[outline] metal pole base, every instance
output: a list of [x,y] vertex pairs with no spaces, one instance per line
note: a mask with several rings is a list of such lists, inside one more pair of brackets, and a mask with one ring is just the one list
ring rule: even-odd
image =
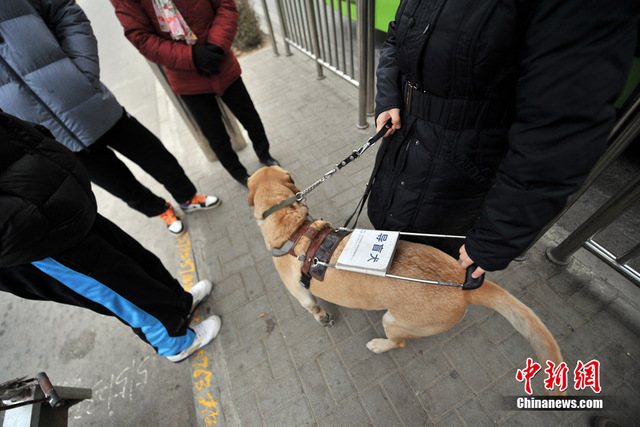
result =
[[550,247],[546,249],[545,253],[548,259],[553,263],[557,265],[564,266],[570,264],[570,257],[565,260],[560,260],[553,256],[553,251],[554,247]]

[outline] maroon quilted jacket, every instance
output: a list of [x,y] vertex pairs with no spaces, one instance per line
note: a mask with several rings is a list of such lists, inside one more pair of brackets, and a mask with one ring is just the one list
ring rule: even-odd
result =
[[207,93],[214,93],[220,96],[241,74],[240,66],[230,47],[235,37],[238,23],[238,12],[234,0],[173,0],[184,19],[198,39],[196,45],[214,44],[222,48],[226,54],[219,74],[208,76],[199,74],[193,62],[192,48],[183,41],[172,40],[169,33],[161,31],[151,0],[111,0],[119,20],[124,28],[124,34],[143,56],[155,63],[163,66],[173,91],[177,94],[189,95]]

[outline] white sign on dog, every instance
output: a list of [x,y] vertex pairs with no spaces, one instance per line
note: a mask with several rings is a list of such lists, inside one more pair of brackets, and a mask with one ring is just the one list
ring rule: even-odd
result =
[[386,275],[395,251],[397,241],[399,236],[399,232],[374,230],[355,229],[351,234],[350,238],[338,259],[335,267],[339,269],[369,274],[382,276]]

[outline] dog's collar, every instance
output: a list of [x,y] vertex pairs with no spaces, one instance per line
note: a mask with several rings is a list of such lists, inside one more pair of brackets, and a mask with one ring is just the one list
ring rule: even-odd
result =
[[293,203],[301,201],[303,198],[298,195],[299,193],[271,207],[262,213],[262,218],[263,222],[269,216],[279,210],[285,207],[292,205]]

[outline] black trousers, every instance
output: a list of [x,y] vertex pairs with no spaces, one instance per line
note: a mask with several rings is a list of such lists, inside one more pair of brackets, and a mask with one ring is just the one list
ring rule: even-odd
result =
[[131,327],[138,336],[153,346],[160,355],[167,356],[176,354],[193,343],[194,333],[188,327],[188,318],[193,298],[166,269],[158,258],[121,229],[99,214],[90,232],[77,246],[52,257],[29,264],[0,269],[0,289],[26,299],[52,301],[86,308],[102,314],[114,316]]
[[159,215],[166,210],[166,199],[156,195],[136,179],[132,172],[115,154],[113,149],[134,162],[157,181],[162,184],[178,203],[186,202],[196,194],[196,189],[174,156],[168,151],[157,137],[124,110],[123,116],[112,128],[88,148],[76,154],[88,171],[93,182],[107,191],[126,202],[128,206],[150,217]]
[[[247,174],[247,170],[242,164],[232,147],[230,138],[225,128],[215,94],[199,94],[195,95],[180,95],[207,139],[212,149],[223,166],[236,180],[242,181]],[[221,99],[247,131],[255,152],[261,162],[265,161],[270,158],[269,150],[270,146],[261,119],[241,78],[238,78],[225,92]]]

